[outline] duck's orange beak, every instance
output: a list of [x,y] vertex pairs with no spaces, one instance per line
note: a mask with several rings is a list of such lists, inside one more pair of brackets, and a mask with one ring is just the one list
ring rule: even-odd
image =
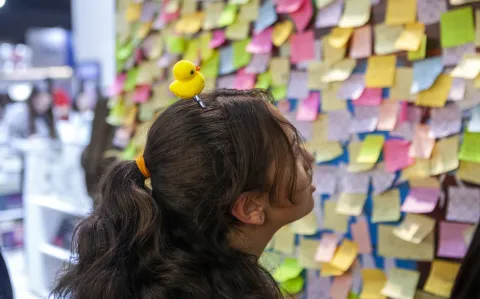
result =
[[196,66],[196,71],[200,71],[200,67],[198,66]]

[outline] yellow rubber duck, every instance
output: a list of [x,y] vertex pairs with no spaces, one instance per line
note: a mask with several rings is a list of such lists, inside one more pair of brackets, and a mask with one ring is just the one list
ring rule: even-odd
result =
[[182,99],[192,99],[197,95],[201,93],[204,88],[205,84],[205,79],[203,75],[199,72],[200,68],[193,63],[189,61],[185,60],[181,60],[174,65],[173,69],[173,73],[175,81],[170,84],[169,87],[170,90],[173,94]]

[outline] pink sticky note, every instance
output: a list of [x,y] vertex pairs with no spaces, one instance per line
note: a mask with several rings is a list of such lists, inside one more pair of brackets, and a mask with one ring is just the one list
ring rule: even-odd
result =
[[290,101],[286,100],[282,100],[284,101],[278,101],[277,103],[277,107],[282,114],[284,114],[288,113],[291,109]]
[[400,102],[399,113],[398,112],[397,124],[403,123],[404,122],[408,120],[408,103],[406,102]]
[[316,19],[315,24],[315,28],[324,28],[333,27],[337,25],[342,15],[343,7],[343,0],[337,0],[325,8],[323,8],[318,10]]
[[385,170],[389,172],[395,172],[399,170],[403,169],[413,164],[414,160],[409,154],[410,142],[402,140],[390,139],[384,143],[383,153],[385,162]]
[[214,30],[212,34],[212,38],[210,42],[210,48],[216,48],[222,45],[226,40],[226,38],[224,30]]
[[379,113],[379,121],[377,125],[377,130],[384,131],[390,131],[394,129],[397,122],[397,119],[399,108],[398,102],[391,100],[387,100],[389,101],[383,101],[380,106]]
[[133,97],[133,101],[137,103],[143,103],[147,102],[150,96],[151,86],[149,85],[145,85],[141,86],[138,86],[135,91],[135,93]]
[[362,93],[360,97],[358,99],[353,101],[353,104],[357,106],[359,105],[368,106],[377,106],[381,104],[382,100],[382,89],[380,88],[365,88]]
[[372,30],[371,25],[367,25],[362,27],[355,29],[352,38],[350,49],[350,57],[357,59],[363,58],[370,57],[372,53]]
[[430,131],[430,127],[427,125],[418,124],[416,126],[412,144],[410,150],[409,155],[412,157],[426,159],[430,158],[435,144],[435,138],[429,136]]
[[125,74],[119,74],[116,79],[114,83],[110,88],[110,92],[108,93],[112,96],[115,96],[121,94],[123,90],[125,81],[126,81],[127,75]]
[[270,27],[257,34],[254,35],[251,41],[248,45],[246,49],[248,53],[249,52],[255,54],[266,54],[271,52],[273,47],[272,42],[272,37],[273,27]]
[[277,1],[273,1],[277,4],[276,9],[277,13],[292,13],[300,9],[300,8],[304,2],[309,1],[307,0],[275,0]]
[[432,212],[435,208],[437,204],[440,194],[440,190],[436,188],[428,188],[416,187],[411,189],[406,199],[401,208],[401,212],[412,213],[428,213]]
[[301,102],[297,110],[297,120],[300,121],[314,121],[317,119],[319,107],[320,103],[319,94],[315,92],[310,92],[309,96]]
[[357,252],[364,254],[368,254],[372,253],[371,239],[367,222],[365,218],[361,217],[357,222],[351,225],[351,230],[353,238],[353,239],[358,245],[359,251]]
[[306,0],[304,0],[302,4],[298,10],[294,12],[290,13],[290,17],[296,26],[297,32],[303,32],[306,28],[310,21],[313,15],[313,10],[312,1]]
[[319,262],[330,262],[334,256],[335,252],[339,239],[338,235],[337,235],[333,233],[324,233],[321,238],[320,242],[315,255],[315,260]]
[[345,275],[335,277],[330,290],[330,297],[336,299],[345,299],[347,298],[351,288],[352,287],[353,279],[351,274],[343,274]]
[[314,49],[314,42],[315,44],[314,36],[314,32],[311,30],[305,32],[292,35],[290,39],[291,62],[295,64],[304,61],[314,60],[315,56]]
[[465,256],[467,249],[467,245],[465,244],[464,233],[467,229],[471,228],[470,224],[455,223],[443,221],[440,222],[439,237],[439,245],[437,255],[441,257],[452,258],[462,258]]
[[247,73],[246,74],[245,69],[242,69],[238,71],[233,84],[233,88],[236,89],[242,90],[251,89],[254,87],[255,83],[255,79],[256,75],[254,74]]
[[180,14],[180,10],[175,11],[177,12],[168,13],[166,9],[170,1],[174,1],[172,0],[167,0],[162,3],[164,4],[162,9],[161,10],[162,13],[161,14],[162,19],[165,24],[178,19]]

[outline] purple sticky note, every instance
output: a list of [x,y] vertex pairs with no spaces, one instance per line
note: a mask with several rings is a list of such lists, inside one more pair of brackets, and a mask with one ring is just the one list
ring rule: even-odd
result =
[[335,141],[339,141],[344,142],[350,139],[350,130],[352,116],[348,110],[336,110],[328,112],[328,125],[327,136],[328,140]]
[[452,258],[463,258],[467,250],[467,246],[465,243],[464,232],[473,226],[469,224],[455,223],[442,221],[440,222],[439,237],[439,244],[437,252],[437,255],[441,257]]
[[316,270],[307,270],[307,286],[306,288],[307,298],[324,299],[330,299],[329,292],[331,286],[330,277],[318,277]]
[[437,205],[440,194],[440,189],[434,188],[414,187],[416,188],[411,188],[409,193],[406,199],[401,208],[401,212],[412,213],[429,213],[433,211]]
[[217,79],[217,88],[233,88],[236,77],[235,75],[228,75],[226,76],[222,76]]
[[335,194],[338,178],[338,168],[334,166],[326,165],[315,165],[313,169],[313,182],[317,189],[316,191],[320,194],[326,194],[330,195]]
[[273,27],[270,27],[259,33],[254,35],[251,41],[247,46],[246,51],[255,54],[263,54],[270,53],[272,50],[273,45],[272,42],[272,37]]
[[363,74],[352,74],[350,77],[343,82],[337,94],[338,99],[343,99],[348,100],[346,99],[356,100],[361,96],[365,88],[365,79]]
[[475,53],[475,51],[476,47],[474,43],[470,43],[458,46],[449,48],[442,48],[442,52],[443,62],[444,66],[450,66],[457,65],[462,59],[465,54],[470,54]]
[[385,171],[384,167],[376,167],[372,172],[372,181],[373,193],[376,194],[380,194],[388,190],[392,185],[395,180],[396,174],[394,173]]
[[394,139],[390,139],[385,142],[384,145],[383,151],[385,163],[385,167],[386,171],[391,172],[395,172],[402,169],[406,168],[414,163],[414,159],[409,156],[410,142],[402,140]]
[[233,86],[234,89],[244,90],[251,89],[254,87],[255,83],[255,74],[250,74],[246,73],[244,69],[240,69],[237,73]]
[[367,194],[369,188],[371,176],[371,172],[367,172],[355,173],[345,172],[341,179],[341,184],[342,192],[349,193]]
[[417,10],[418,18],[419,22],[423,23],[426,25],[430,25],[439,22],[442,14],[447,11],[447,0],[417,0]]
[[450,221],[464,222],[471,223],[476,223],[480,221],[480,190],[475,188],[459,187],[451,186],[448,190],[448,196],[449,200],[448,202],[446,219]]
[[357,106],[355,109],[354,116],[352,119],[350,129],[350,133],[360,133],[373,132],[378,124],[379,114],[379,107]]
[[216,48],[222,45],[226,40],[225,31],[223,30],[216,30],[214,31],[213,31],[211,40],[209,45],[211,49],[212,48]]
[[462,123],[462,116],[461,112],[459,108],[456,104],[452,103],[445,107],[431,110],[431,114],[430,133],[432,137],[437,138],[441,138],[456,134],[460,132]]
[[412,141],[414,132],[414,125],[410,122],[406,121],[398,124],[396,126],[390,133],[390,136],[395,137],[400,137],[406,140],[411,141]]
[[290,75],[290,78],[287,93],[287,97],[290,99],[304,99],[308,97],[309,96],[308,83],[308,76],[307,72],[301,71],[292,71]]
[[343,7],[343,0],[337,0],[325,8],[323,8],[318,10],[316,19],[315,24],[315,28],[325,28],[337,26],[339,22],[342,15]]
[[270,62],[271,57],[271,53],[266,53],[268,54],[256,54],[252,55],[252,58],[248,66],[246,67],[245,72],[248,73],[258,74],[266,72]]
[[365,88],[362,93],[358,99],[353,101],[354,106],[378,106],[381,104],[382,100],[382,88]]
[[459,101],[465,99],[466,83],[465,79],[461,78],[453,78],[451,88],[449,94],[447,98],[454,101]]

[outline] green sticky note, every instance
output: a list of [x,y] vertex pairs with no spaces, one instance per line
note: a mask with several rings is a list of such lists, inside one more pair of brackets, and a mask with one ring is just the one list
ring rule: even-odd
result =
[[303,269],[296,258],[285,258],[285,259],[282,263],[274,272],[272,276],[276,281],[282,283],[299,276]]
[[277,101],[283,100],[286,98],[287,94],[287,87],[285,86],[276,86],[271,89],[271,92],[276,102]]
[[133,43],[129,43],[125,45],[118,48],[116,55],[116,58],[119,60],[125,60],[129,58],[132,54],[134,50],[134,45]]
[[224,27],[232,24],[235,20],[236,15],[238,6],[234,4],[228,4],[224,9],[219,18],[218,23],[217,23],[219,27]]
[[348,299],[359,299],[360,297],[359,295],[354,293],[350,292],[348,296]]
[[255,88],[268,89],[271,83],[271,76],[269,72],[264,73],[260,74],[257,77]]
[[210,47],[210,43],[212,38],[212,33],[209,31],[203,32],[199,39],[199,46],[201,54],[202,60],[208,60],[214,54],[214,50]]
[[213,79],[217,77],[218,73],[220,57],[218,51],[214,51],[210,58],[206,60],[204,60],[201,66],[201,73],[207,78]]
[[137,82],[137,78],[139,73],[139,69],[137,68],[133,68],[129,70],[127,74],[127,78],[124,85],[124,91],[128,91],[126,92],[132,91],[135,89]]
[[233,57],[234,59],[233,64],[236,69],[238,69],[246,66],[250,63],[251,57],[251,53],[247,52],[246,49],[247,45],[250,43],[250,39],[245,39],[245,40],[233,42]]
[[407,54],[408,56],[408,60],[412,61],[424,59],[426,54],[427,37],[428,36],[424,35],[420,45],[419,49],[415,51],[408,51]]
[[118,100],[113,104],[113,105],[110,110],[106,120],[107,123],[113,126],[121,126],[123,123],[127,113],[127,110],[124,101]]
[[168,51],[173,54],[181,54],[185,51],[186,43],[184,39],[182,37],[178,36],[174,36],[170,35],[169,37],[168,35],[166,42]]
[[477,133],[469,132],[468,131],[464,133],[463,142],[460,149],[459,155],[459,159],[465,161],[480,163],[480,149],[479,151],[480,144],[480,133]]
[[282,292],[291,295],[297,294],[301,292],[303,288],[304,284],[304,280],[303,277],[299,276],[298,277],[291,279],[281,283],[280,285]]
[[475,30],[473,14],[473,10],[471,6],[469,6],[447,11],[441,15],[441,47],[446,48],[454,47],[466,44],[475,41]]
[[134,142],[130,142],[127,146],[123,151],[121,155],[121,158],[124,160],[134,160],[136,156],[136,148]]
[[197,61],[199,56],[198,44],[198,40],[192,40],[190,41],[189,41],[184,54],[183,59],[191,61]]
[[377,135],[371,134],[373,135],[367,135],[362,144],[358,155],[356,161],[358,163],[376,163],[379,157],[382,150],[385,139],[384,135]]

